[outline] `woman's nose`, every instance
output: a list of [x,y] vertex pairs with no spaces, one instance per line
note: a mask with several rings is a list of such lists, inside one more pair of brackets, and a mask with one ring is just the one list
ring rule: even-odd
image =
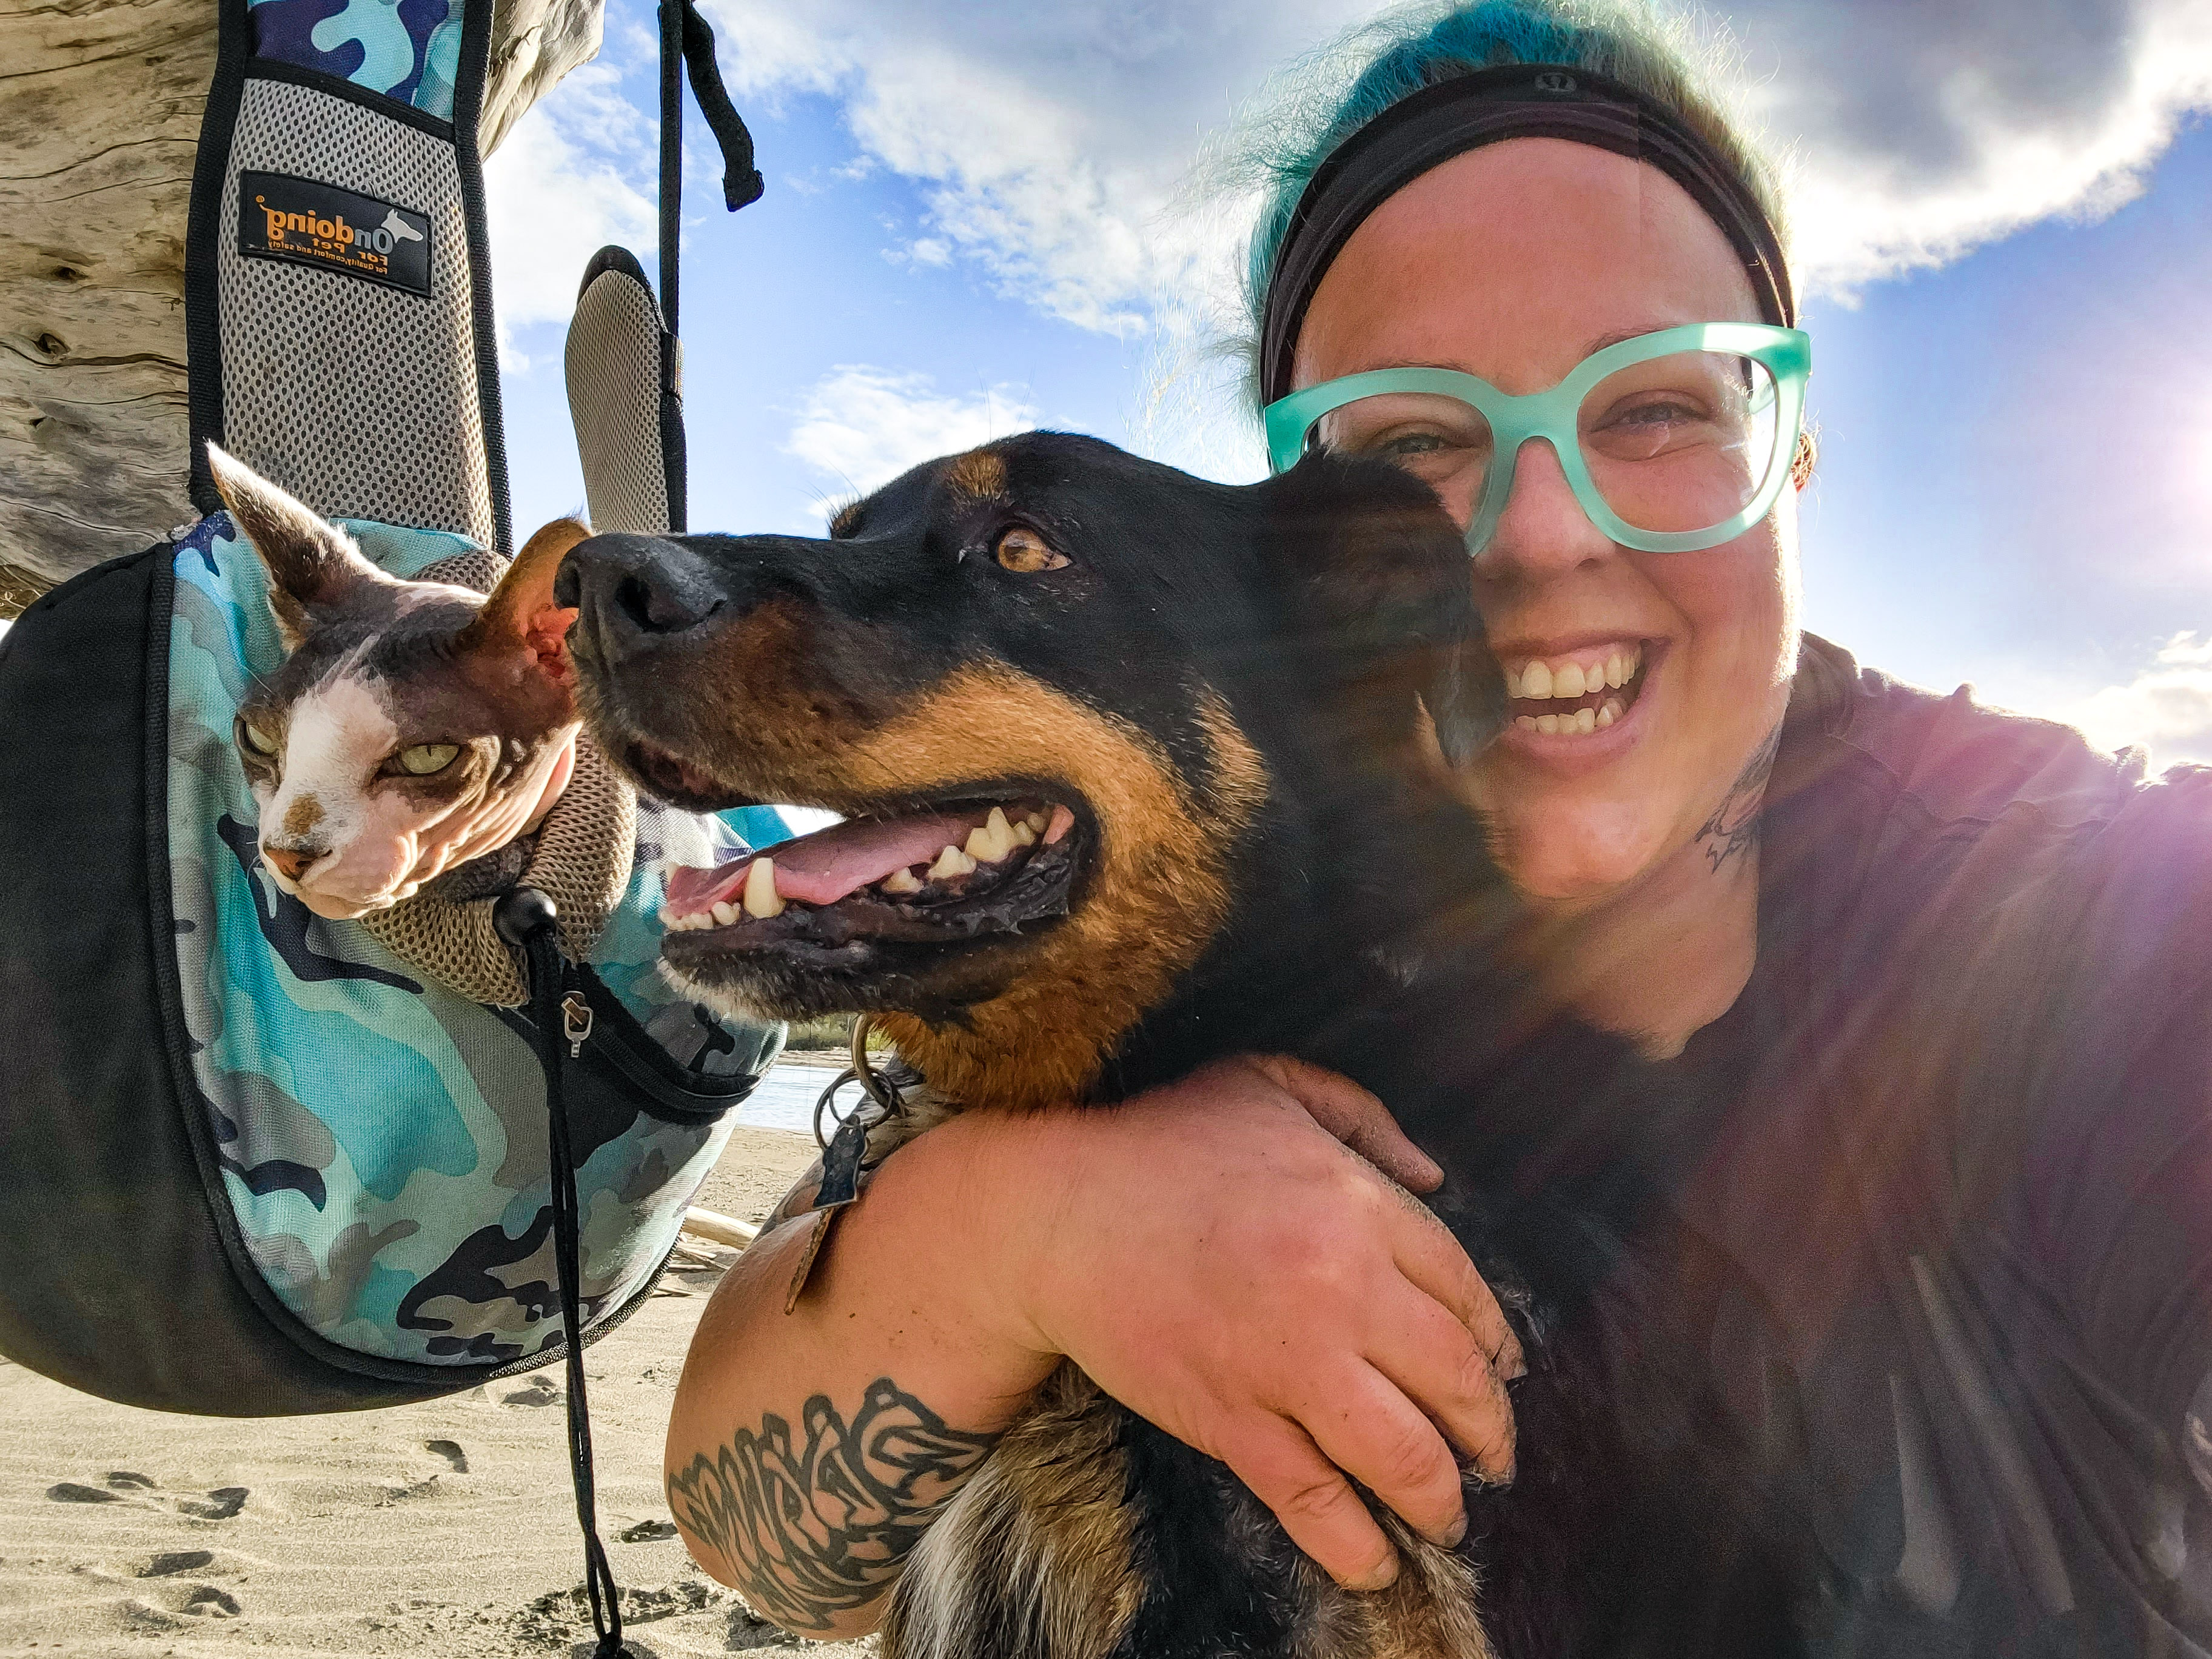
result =
[[1479,573],[1493,579],[1540,580],[1607,556],[1615,550],[1613,542],[1591,522],[1570,486],[1556,452],[1547,441],[1532,441],[1522,446],[1506,504],[1476,562]]

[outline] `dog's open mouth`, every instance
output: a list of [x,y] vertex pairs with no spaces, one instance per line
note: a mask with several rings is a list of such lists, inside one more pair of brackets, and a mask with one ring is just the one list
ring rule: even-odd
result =
[[1077,860],[1077,816],[1065,805],[1027,796],[1008,799],[961,802],[897,816],[863,816],[711,869],[681,868],[669,878],[662,920],[670,931],[663,951],[677,967],[720,953],[788,944],[836,948],[863,941],[917,945],[949,944],[1012,932],[1066,914]]

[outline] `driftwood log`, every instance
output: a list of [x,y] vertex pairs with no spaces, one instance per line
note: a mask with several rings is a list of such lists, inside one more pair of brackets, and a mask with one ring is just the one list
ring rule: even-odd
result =
[[[187,424],[183,264],[191,177],[217,39],[214,0],[0,0],[0,616],[12,616],[43,587],[109,557],[142,549],[194,515],[186,496]],[[538,97],[599,50],[605,0],[497,0],[482,132],[487,154]]]

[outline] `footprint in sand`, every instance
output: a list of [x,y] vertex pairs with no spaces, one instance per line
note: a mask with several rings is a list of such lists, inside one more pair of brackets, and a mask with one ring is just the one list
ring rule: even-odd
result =
[[182,1610],[185,1614],[215,1618],[231,1618],[240,1616],[244,1609],[234,1596],[214,1585],[200,1584],[193,1588]]
[[501,1396],[500,1404],[510,1406],[543,1407],[559,1403],[562,1397],[561,1389],[546,1376],[541,1375],[532,1378],[529,1385]]
[[250,1489],[240,1487],[225,1487],[209,1491],[204,1498],[180,1498],[175,1501],[179,1512],[202,1519],[222,1520],[231,1518],[240,1511],[250,1496]]
[[471,1470],[465,1454],[458,1443],[449,1439],[434,1439],[423,1443],[425,1449],[444,1459],[450,1466],[452,1472],[457,1474],[467,1474]]
[[[156,1491],[156,1483],[147,1476],[121,1470],[106,1475],[107,1486],[95,1487],[72,1482],[60,1482],[46,1490],[49,1501],[78,1504],[110,1503]],[[195,1495],[183,1495],[159,1499],[183,1515],[206,1520],[222,1520],[233,1517],[241,1510],[251,1494],[247,1487],[223,1487]]]
[[161,1577],[202,1571],[211,1565],[215,1559],[213,1552],[205,1550],[166,1552],[157,1555],[137,1575],[141,1577]]

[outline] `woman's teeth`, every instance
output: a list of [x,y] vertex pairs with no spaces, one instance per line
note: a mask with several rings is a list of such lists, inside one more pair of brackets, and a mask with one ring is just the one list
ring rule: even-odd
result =
[[1628,684],[1642,668],[1643,648],[1640,644],[1613,647],[1600,654],[1563,658],[1553,661],[1531,660],[1516,668],[1509,663],[1506,669],[1508,697],[1531,699],[1575,699],[1610,688],[1620,688]]
[[1641,687],[1636,684],[1644,662],[1641,643],[1626,644],[1549,660],[1536,659],[1505,665],[1508,696],[1522,703],[1550,702],[1571,705],[1540,713],[1523,708],[1516,711],[1516,726],[1546,735],[1586,735],[1609,727],[1623,716]]

